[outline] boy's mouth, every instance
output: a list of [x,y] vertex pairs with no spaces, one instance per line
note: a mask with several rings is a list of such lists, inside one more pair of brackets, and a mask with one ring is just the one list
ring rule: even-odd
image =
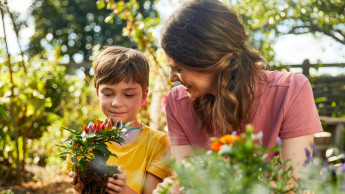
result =
[[127,112],[114,112],[110,111],[109,113],[115,115],[122,115],[126,113]]

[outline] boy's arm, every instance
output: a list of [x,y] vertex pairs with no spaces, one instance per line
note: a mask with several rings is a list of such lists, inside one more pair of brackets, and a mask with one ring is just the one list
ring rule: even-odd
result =
[[153,190],[157,187],[157,184],[162,182],[163,179],[160,178],[154,175],[149,172],[147,172],[145,180],[145,182],[143,190],[143,194],[152,194]]

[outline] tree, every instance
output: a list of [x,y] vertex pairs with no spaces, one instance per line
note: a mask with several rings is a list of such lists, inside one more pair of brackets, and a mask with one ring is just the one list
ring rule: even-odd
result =
[[223,2],[238,13],[244,24],[251,34],[251,43],[261,50],[264,56],[268,61],[272,61],[274,55],[272,45],[277,37],[288,34],[297,34],[295,35],[311,33],[318,37],[322,34],[330,37],[341,44],[345,45],[345,1],[337,0],[333,1],[325,0],[277,0],[267,1],[253,0],[249,1],[247,0],[237,1],[223,0]]
[[[71,62],[79,62],[83,60],[87,61],[91,60],[93,46],[98,45],[102,46],[115,44],[130,47],[136,47],[136,45],[127,38],[122,36],[122,29],[125,25],[124,21],[118,17],[113,18],[114,23],[105,23],[104,21],[111,11],[102,8],[106,5],[99,2],[96,6],[96,1],[80,0],[63,0],[59,1],[51,0],[35,0],[32,6],[32,14],[35,20],[35,34],[32,38],[28,51],[32,55],[39,53],[43,50],[48,50],[57,45],[61,45],[61,54],[70,59]],[[154,0],[139,0],[139,8],[137,11],[146,16],[149,15],[157,15],[152,6]],[[81,56],[81,60],[75,60],[77,55]]]

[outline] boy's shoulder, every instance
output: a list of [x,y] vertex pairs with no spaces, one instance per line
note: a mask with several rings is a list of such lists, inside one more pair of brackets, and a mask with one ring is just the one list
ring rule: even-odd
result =
[[142,143],[147,145],[149,150],[155,150],[154,152],[158,151],[159,152],[163,151],[167,149],[170,149],[170,142],[167,134],[164,132],[157,130],[153,129],[150,127],[146,125],[143,125],[143,132],[142,130],[143,135],[141,137],[141,141]]
[[149,126],[143,124],[143,130],[148,137],[148,138],[152,139],[150,138],[159,139],[163,138],[168,135],[165,132],[157,130],[154,129]]

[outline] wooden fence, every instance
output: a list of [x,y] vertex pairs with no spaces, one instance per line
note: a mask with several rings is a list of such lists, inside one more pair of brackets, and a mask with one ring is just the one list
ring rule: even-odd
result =
[[310,64],[309,60],[304,60],[303,64],[297,65],[283,65],[279,66],[279,69],[284,68],[302,68],[302,73],[309,78],[310,82],[312,86],[315,100],[320,116],[324,116],[343,117],[345,114],[345,75],[337,76],[336,77],[330,76],[310,76],[310,68],[314,68],[317,69],[321,67],[336,67],[345,68],[345,63],[323,64]]
[[[283,65],[279,67],[279,69],[286,68],[288,69],[293,68],[302,68],[302,73],[308,77],[312,86],[315,101],[320,117],[321,122],[323,123],[324,129],[332,134],[330,142],[326,145],[323,146],[328,149],[329,145],[334,145],[343,150],[345,149],[345,134],[344,130],[345,126],[345,75],[335,76],[337,77],[329,76],[310,76],[310,68],[314,68],[317,69],[321,67],[338,67],[343,68],[345,67],[345,63],[331,64],[310,64],[309,60],[305,60],[301,65]],[[344,161],[344,157],[342,156],[342,157]]]

